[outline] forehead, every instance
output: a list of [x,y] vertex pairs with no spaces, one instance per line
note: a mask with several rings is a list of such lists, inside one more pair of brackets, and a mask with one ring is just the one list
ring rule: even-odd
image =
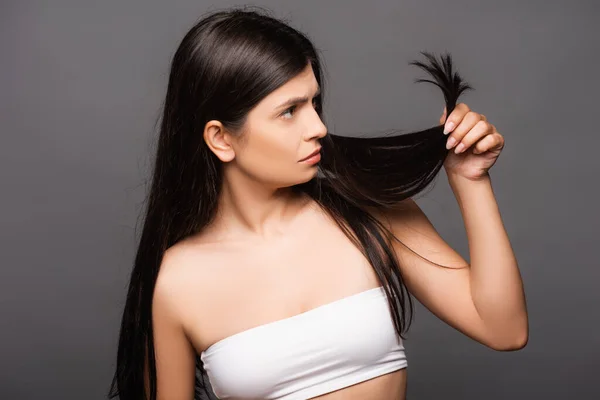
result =
[[316,79],[310,63],[302,72],[291,79],[271,93],[263,100],[270,105],[278,104],[283,101],[284,101],[293,96],[305,96],[310,97],[318,87],[318,83]]

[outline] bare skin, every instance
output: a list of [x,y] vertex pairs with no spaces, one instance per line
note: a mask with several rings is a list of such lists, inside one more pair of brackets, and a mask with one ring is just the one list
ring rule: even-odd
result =
[[[153,296],[153,320],[158,400],[191,400],[194,383],[195,356],[222,339],[253,327],[295,315],[336,300],[380,285],[371,266],[335,223],[310,199],[292,194],[288,187],[313,179],[317,172],[317,166],[299,161],[319,147],[319,139],[327,135],[327,129],[314,108],[314,99],[320,89],[310,66],[262,100],[248,115],[243,140],[227,131],[219,121],[208,121],[204,131],[205,142],[223,164],[224,178],[219,200],[217,218],[196,235],[178,243],[165,252]],[[394,400],[403,399],[406,385],[406,371],[400,370],[321,396],[322,399],[361,399]],[[281,105],[289,98],[305,97],[305,101],[290,107]]]
[[[152,313],[157,372],[158,400],[190,400],[193,396],[195,356],[226,337],[260,325],[286,318],[380,285],[370,264],[335,223],[312,200],[292,194],[288,187],[311,180],[317,173],[316,165],[299,162],[319,147],[319,141],[328,131],[311,103],[319,89],[311,68],[304,71],[267,96],[248,114],[244,141],[229,133],[219,121],[208,121],[204,131],[205,142],[223,164],[223,186],[220,192],[217,218],[198,234],[176,244],[165,252],[154,291]],[[450,182],[461,206],[471,250],[471,264],[446,243],[414,201],[407,199],[402,207],[382,213],[376,210],[366,210],[388,227],[399,241],[393,244],[405,285],[413,296],[436,316],[465,335],[493,349],[503,351],[517,350],[525,346],[528,337],[527,318],[521,279],[489,183],[484,180],[475,183],[454,177]],[[406,369],[319,396],[325,400],[348,399],[399,400],[406,396]],[[277,106],[292,97],[305,97],[293,110]],[[462,118],[468,113],[463,106],[453,111]]]
[[[195,352],[199,354],[213,344],[229,336],[266,323],[286,318],[336,300],[380,285],[372,268],[366,259],[335,223],[311,200],[302,199],[299,210],[285,231],[267,241],[254,239],[216,244],[211,238],[216,234],[208,230],[202,234],[184,241],[170,249],[171,265],[169,280],[177,280],[176,301],[186,334]],[[401,400],[405,398],[406,384],[406,368],[316,397],[324,400],[353,399]]]

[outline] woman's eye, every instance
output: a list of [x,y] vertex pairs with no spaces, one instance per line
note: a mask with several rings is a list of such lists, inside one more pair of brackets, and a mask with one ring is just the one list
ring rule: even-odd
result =
[[[281,116],[285,116],[286,114],[291,113],[295,110],[296,106],[293,106],[289,108],[282,113]],[[287,119],[292,118],[290,117],[288,118],[284,118]]]
[[[296,110],[297,106],[295,105],[293,106],[292,106],[286,110],[281,114],[280,115],[285,118],[283,119],[289,119],[294,115],[292,115],[295,110]],[[318,107],[318,102],[316,98],[314,98],[312,103],[314,108],[317,109]],[[285,117],[287,114],[290,114],[290,117]]]

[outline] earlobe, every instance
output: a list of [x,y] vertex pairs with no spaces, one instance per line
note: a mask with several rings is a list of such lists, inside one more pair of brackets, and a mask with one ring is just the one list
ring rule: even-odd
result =
[[235,152],[230,142],[231,137],[226,131],[221,122],[214,120],[210,120],[205,126],[203,136],[204,140],[211,151],[223,162],[231,162],[235,157]]

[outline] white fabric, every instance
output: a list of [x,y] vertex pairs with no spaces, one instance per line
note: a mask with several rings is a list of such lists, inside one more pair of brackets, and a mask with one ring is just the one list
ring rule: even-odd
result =
[[306,399],[337,390],[406,367],[407,362],[402,341],[396,336],[385,292],[380,286],[326,304],[297,315],[255,327],[235,334],[217,342],[200,354],[215,394],[221,399],[269,399],[287,400]]

